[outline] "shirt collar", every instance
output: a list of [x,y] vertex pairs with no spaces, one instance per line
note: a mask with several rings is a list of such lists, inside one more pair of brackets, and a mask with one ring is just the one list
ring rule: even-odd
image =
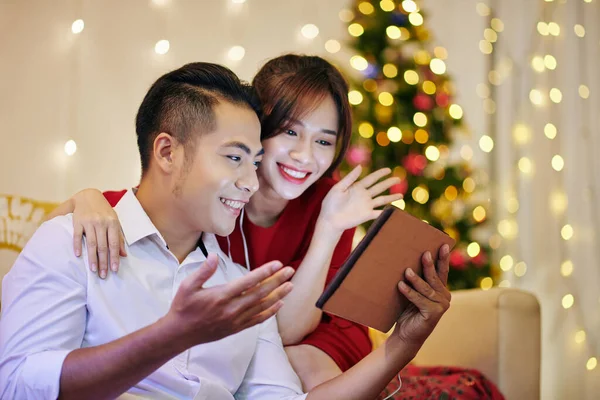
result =
[[166,246],[166,242],[158,230],[152,222],[132,190],[128,190],[114,208],[120,222],[126,242],[130,246],[142,239],[154,235],[156,235],[162,243]]
[[[168,249],[168,246],[162,235],[152,222],[132,190],[130,188],[114,208],[120,222],[126,242],[130,246],[142,239],[147,237],[154,236]],[[205,256],[208,254],[204,251],[219,253],[220,249],[216,238],[214,234],[203,233],[202,237],[199,240],[197,245]]]

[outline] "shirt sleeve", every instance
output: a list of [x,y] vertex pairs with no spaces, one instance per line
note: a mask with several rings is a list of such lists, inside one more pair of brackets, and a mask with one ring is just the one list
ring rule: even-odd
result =
[[81,346],[86,326],[86,291],[87,273],[83,260],[75,257],[72,249],[71,216],[56,218],[43,224],[34,234],[3,281],[2,292],[2,322],[0,326],[0,399],[56,399],[59,394],[62,365],[69,352]]
[[304,400],[308,394],[302,394],[301,382],[290,364],[286,354],[278,331],[276,318],[273,317],[261,324],[256,350],[242,383],[234,396],[238,400],[254,399],[269,400]]

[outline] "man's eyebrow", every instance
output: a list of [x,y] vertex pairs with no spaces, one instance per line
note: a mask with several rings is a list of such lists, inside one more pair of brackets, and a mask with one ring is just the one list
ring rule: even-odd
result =
[[[227,143],[222,146],[225,147],[232,147],[240,149],[250,156],[251,152],[251,151],[249,147],[245,144],[239,141],[233,141]],[[256,153],[255,158],[264,154],[264,148],[262,148]]]
[[[320,131],[327,134],[333,135],[337,137],[337,132],[333,130],[327,129],[321,129]],[[297,124],[304,127],[306,126],[300,121],[292,118],[293,119],[289,119],[289,122],[293,124]]]
[[249,147],[245,144],[241,142],[237,141],[233,141],[224,144],[223,147],[232,147],[237,148],[243,151],[247,154],[250,155],[251,153],[251,151]]

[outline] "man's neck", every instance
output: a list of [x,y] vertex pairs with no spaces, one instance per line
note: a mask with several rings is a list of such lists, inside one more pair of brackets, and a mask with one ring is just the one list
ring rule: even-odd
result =
[[289,200],[284,199],[280,196],[269,186],[261,179],[259,177],[259,189],[251,198],[249,203],[246,208],[246,212],[250,221],[256,225],[263,227],[269,227],[275,224],[278,219],[289,202]]
[[182,220],[181,215],[177,212],[172,195],[171,190],[156,190],[156,188],[164,188],[165,184],[159,184],[151,182],[149,177],[142,180],[136,194],[136,196],[142,207],[167,244],[168,248],[176,257],[180,263],[197,247],[197,244],[202,235],[202,231],[196,231]]

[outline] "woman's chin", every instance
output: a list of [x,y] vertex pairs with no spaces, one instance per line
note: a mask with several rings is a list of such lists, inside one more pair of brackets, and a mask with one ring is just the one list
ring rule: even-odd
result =
[[286,200],[293,200],[299,197],[309,188],[312,183],[307,182],[306,184],[296,186],[296,185],[292,187],[290,184],[282,183],[284,184],[279,184],[277,188],[275,188],[275,192],[282,198]]

